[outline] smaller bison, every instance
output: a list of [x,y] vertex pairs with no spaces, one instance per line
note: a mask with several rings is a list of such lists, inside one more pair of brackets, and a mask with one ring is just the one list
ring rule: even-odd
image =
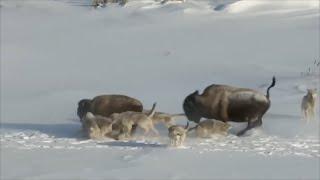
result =
[[[128,111],[141,112],[143,111],[143,107],[142,103],[138,100],[124,95],[102,95],[94,97],[91,101],[91,99],[83,99],[78,102],[77,114],[80,119],[81,123],[87,112],[90,112],[95,115],[98,115],[106,117],[110,117],[111,114],[116,113],[120,113]],[[113,130],[122,132],[122,129],[115,124],[112,127]],[[136,128],[136,124],[132,128],[132,133],[134,133]]]
[[251,89],[241,88],[234,87],[226,85],[212,85],[206,88],[202,94],[200,95],[198,91],[196,91],[186,97],[183,104],[183,108],[186,115],[189,120],[199,123],[199,122],[202,117],[210,119],[214,119],[219,120],[225,122],[231,121],[236,122],[247,122],[248,124],[246,128],[241,131],[237,134],[238,136],[243,135],[246,131],[258,126],[262,126],[262,118],[269,108],[271,103],[269,97],[269,92],[271,88],[275,86],[276,80],[274,76],[271,84],[267,90],[267,94],[265,95],[257,91]]
[[99,95],[101,96],[97,96],[91,100],[89,99],[83,99],[78,102],[77,114],[80,119],[81,119],[85,116],[87,112],[91,112],[96,115],[99,115],[107,117],[114,113],[120,113],[128,111],[142,112],[143,111],[143,107],[142,103],[138,100],[124,95]]

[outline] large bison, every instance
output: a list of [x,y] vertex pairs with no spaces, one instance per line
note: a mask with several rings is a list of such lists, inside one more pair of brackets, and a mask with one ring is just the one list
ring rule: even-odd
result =
[[212,85],[206,88],[202,94],[200,95],[198,91],[196,91],[186,97],[183,104],[183,108],[186,115],[189,120],[199,123],[199,122],[202,117],[207,118],[213,118],[225,122],[229,121],[238,122],[246,122],[248,123],[247,127],[238,133],[239,136],[244,134],[248,130],[255,127],[262,125],[262,116],[266,113],[270,106],[269,91],[271,88],[275,86],[276,80],[274,76],[271,84],[267,90],[267,94],[265,95],[257,91],[251,89],[239,88],[226,85]]

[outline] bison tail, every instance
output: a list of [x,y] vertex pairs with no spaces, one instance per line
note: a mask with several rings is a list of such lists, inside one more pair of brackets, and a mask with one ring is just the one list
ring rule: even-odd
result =
[[272,84],[268,87],[267,92],[266,98],[267,96],[268,100],[270,96],[270,92],[269,92],[271,88],[275,86],[276,82],[276,79],[274,75],[272,79]]

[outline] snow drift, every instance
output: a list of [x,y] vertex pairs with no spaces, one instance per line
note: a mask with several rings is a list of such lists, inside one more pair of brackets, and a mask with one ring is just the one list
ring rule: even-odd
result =
[[[132,0],[123,7],[111,3],[105,8],[91,8],[89,0],[28,0],[24,1],[12,0],[3,0],[1,4],[1,123],[0,131],[1,149],[1,179],[81,179],[85,178],[106,179],[145,179],[149,178],[182,179],[190,178],[205,179],[319,179],[319,114],[316,120],[307,123],[301,120],[300,109],[300,102],[307,88],[319,87],[319,70],[314,64],[314,60],[319,61],[319,14],[318,1],[261,1],[237,0],[223,1],[218,0],[204,1],[188,0],[184,3],[169,3],[162,5],[159,1],[145,0]],[[77,102],[83,98],[91,98],[99,94],[125,94],[141,100],[146,108],[156,101],[158,110],[171,113],[181,113],[183,97],[195,90],[201,91],[210,84],[225,84],[256,89],[264,93],[273,75],[277,76],[278,84],[271,92],[272,105],[263,120],[263,126],[248,133],[243,138],[233,135],[246,124],[231,123],[233,127],[227,137],[217,137],[210,139],[197,139],[193,134],[189,135],[183,148],[168,148],[167,129],[161,125],[157,126],[160,132],[161,137],[142,137],[140,133],[132,141],[118,141],[108,140],[96,141],[84,139],[79,131],[81,127],[76,115]],[[177,124],[186,124],[186,118],[177,119]],[[308,73],[310,67],[313,73]]]

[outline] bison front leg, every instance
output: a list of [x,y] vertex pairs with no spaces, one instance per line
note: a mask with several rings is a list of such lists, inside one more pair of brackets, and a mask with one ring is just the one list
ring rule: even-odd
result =
[[228,110],[228,106],[229,102],[227,98],[225,98],[225,99],[221,101],[221,105],[220,114],[223,122],[227,123],[229,121]]

